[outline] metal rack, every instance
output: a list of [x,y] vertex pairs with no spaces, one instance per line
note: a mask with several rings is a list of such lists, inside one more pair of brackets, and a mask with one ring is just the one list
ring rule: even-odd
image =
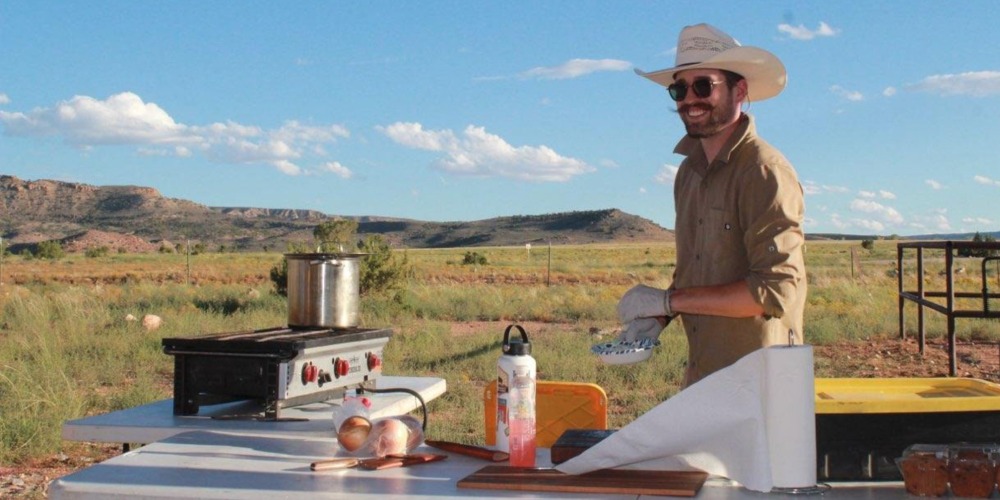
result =
[[[905,338],[905,326],[904,305],[908,300],[918,304],[918,335],[920,354],[924,353],[925,335],[924,310],[927,308],[946,315],[950,376],[955,376],[957,371],[955,322],[959,318],[987,318],[1000,319],[1000,308],[990,308],[990,299],[1000,299],[1000,293],[990,291],[987,267],[990,262],[1000,262],[1000,257],[981,257],[981,290],[977,292],[955,290],[955,253],[961,250],[982,250],[1000,252],[1000,242],[944,241],[920,241],[897,243],[898,316],[900,338]],[[944,275],[946,281],[944,291],[929,291],[925,289],[925,250],[942,250],[945,263]],[[916,251],[916,288],[912,290],[904,290],[904,252],[909,249]],[[956,299],[982,299],[982,309],[956,309]],[[944,299],[944,304],[940,304],[940,299]]]

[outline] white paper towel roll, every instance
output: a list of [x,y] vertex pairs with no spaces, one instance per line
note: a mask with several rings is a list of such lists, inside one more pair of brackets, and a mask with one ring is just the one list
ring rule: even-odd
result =
[[812,347],[807,345],[770,347],[765,350],[764,399],[764,413],[773,482],[775,488],[803,488],[816,486],[816,473],[815,390]]
[[732,479],[753,491],[768,492],[775,488],[807,488],[816,486],[815,407],[813,355],[811,346],[781,346],[759,349],[726,368],[713,373],[653,408],[631,423],[576,457],[556,466],[558,470],[571,474],[580,474],[599,469],[622,467],[652,470],[675,470],[681,467],[692,467]]

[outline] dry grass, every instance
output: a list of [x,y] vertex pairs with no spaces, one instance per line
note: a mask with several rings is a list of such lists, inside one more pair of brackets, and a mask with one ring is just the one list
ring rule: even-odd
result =
[[[28,463],[78,446],[62,442],[58,435],[63,420],[123,408],[170,396],[172,359],[160,350],[160,338],[276,326],[286,322],[284,299],[273,295],[267,273],[282,257],[276,253],[204,254],[190,257],[174,254],[118,255],[96,258],[73,255],[55,262],[5,257],[0,282],[0,413],[0,464]],[[432,403],[431,436],[473,442],[481,440],[481,387],[492,378],[503,327],[514,321],[528,324],[543,379],[593,381],[608,391],[612,426],[621,426],[677,391],[687,347],[679,325],[671,325],[654,360],[632,368],[603,366],[589,352],[589,345],[616,334],[614,305],[621,293],[637,282],[666,287],[674,270],[673,245],[635,244],[546,247],[470,249],[486,256],[486,265],[461,265],[466,249],[406,250],[414,272],[401,301],[368,296],[362,303],[363,322],[368,325],[390,325],[396,334],[386,350],[388,373],[446,377],[449,393]],[[878,242],[874,252],[858,251],[856,242],[810,242],[807,252],[810,286],[805,338],[817,347],[817,371],[825,376],[861,373],[859,366],[836,354],[845,346],[892,345],[896,336],[895,245]],[[902,373],[901,365],[922,364],[904,349],[881,348],[889,354],[851,356],[886,372]],[[1000,323],[993,321],[959,321],[959,338],[987,343],[1000,341]],[[151,312],[165,319],[163,328],[149,333],[124,318],[129,314],[138,318]],[[944,327],[942,315],[928,312],[930,339],[940,341]],[[975,288],[978,277],[969,270],[957,280],[960,287]],[[942,279],[930,269],[927,286],[938,286]],[[851,247],[859,259],[852,272]],[[876,361],[899,358],[898,365]]]

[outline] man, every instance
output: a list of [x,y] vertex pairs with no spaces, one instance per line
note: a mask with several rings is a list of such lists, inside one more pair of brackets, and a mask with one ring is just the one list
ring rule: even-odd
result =
[[743,104],[776,96],[786,86],[785,66],[772,54],[759,48],[743,47],[729,35],[707,24],[685,27],[680,34],[675,67],[640,75],[666,87],[688,132],[673,151],[686,157],[681,163],[674,186],[677,260],[673,283],[665,290],[639,285],[626,292],[617,306],[622,324],[630,324],[623,337],[656,337],[672,317],[680,317],[689,342],[689,357],[684,386],[690,385],[757,349],[775,344],[802,343],[803,312],[807,288],[803,256],[803,191],[792,166],[779,151],[757,136],[753,118],[740,110]]

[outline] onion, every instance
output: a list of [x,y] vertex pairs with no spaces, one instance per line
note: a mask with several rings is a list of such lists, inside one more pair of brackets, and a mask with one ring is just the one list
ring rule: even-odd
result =
[[410,415],[403,415],[396,418],[406,424],[409,429],[409,438],[407,444],[407,452],[410,452],[422,444],[424,440],[424,436],[421,422],[417,418]]
[[387,418],[376,421],[373,425],[368,440],[368,444],[374,456],[381,457],[393,454],[406,454],[410,431],[409,427],[403,422],[395,418]]
[[364,444],[372,429],[372,423],[367,419],[360,416],[353,416],[346,419],[339,428],[337,437],[340,444],[347,451],[352,452],[358,449]]

